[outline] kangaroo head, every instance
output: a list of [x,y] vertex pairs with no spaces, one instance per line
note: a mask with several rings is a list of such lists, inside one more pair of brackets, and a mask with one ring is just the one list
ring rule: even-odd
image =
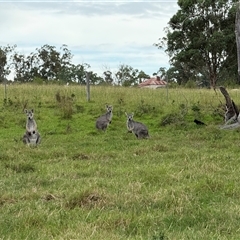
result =
[[31,120],[33,119],[34,115],[34,110],[33,109],[29,110],[25,109],[25,113],[26,113],[28,119]]
[[107,113],[112,113],[113,107],[110,105],[106,105]]
[[129,121],[133,121],[133,119],[134,113],[131,113],[129,114],[125,112],[126,117],[127,115],[127,120]]

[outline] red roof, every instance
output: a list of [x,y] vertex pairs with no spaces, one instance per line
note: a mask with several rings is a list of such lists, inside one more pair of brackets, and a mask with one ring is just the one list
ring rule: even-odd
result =
[[160,85],[164,86],[168,83],[165,81],[160,79],[160,77],[153,77],[149,79],[148,79],[138,85],[141,87],[153,85]]

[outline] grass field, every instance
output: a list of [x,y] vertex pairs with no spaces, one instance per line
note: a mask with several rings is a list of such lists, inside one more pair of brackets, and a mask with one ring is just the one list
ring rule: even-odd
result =
[[[113,87],[91,87],[91,102],[86,102],[86,88],[79,86],[65,86],[10,85],[7,90],[8,101],[4,100],[4,86],[0,88],[0,157],[0,239],[55,239],[124,240],[217,239],[240,239],[240,185],[239,130],[220,130],[219,125],[223,124],[223,112],[224,99],[219,91],[200,89],[161,89],[157,90]],[[38,147],[28,147],[22,143],[21,138],[25,131],[26,117],[24,108],[33,108],[42,140]],[[132,133],[127,133],[125,112],[134,112],[134,120],[142,122],[149,127],[150,139],[138,140]],[[106,132],[100,132],[95,129],[95,119],[105,112],[105,104],[113,104],[113,117],[112,122]],[[236,103],[240,105],[240,90],[228,90]],[[192,122],[195,118],[205,122],[208,126],[200,126]]]

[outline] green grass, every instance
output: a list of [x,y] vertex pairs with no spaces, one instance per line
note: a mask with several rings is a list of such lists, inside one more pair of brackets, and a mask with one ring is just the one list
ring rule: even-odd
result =
[[[0,230],[0,239],[98,239],[110,240],[127,239],[132,240],[145,239],[149,240],[196,239],[240,239],[239,223],[240,219],[240,192],[239,129],[228,131],[217,128],[223,123],[223,98],[219,91],[205,90],[168,89],[168,95],[165,89],[156,90],[112,87],[91,87],[91,102],[86,102],[86,92],[84,87],[78,86],[61,87],[57,86],[11,85],[8,89],[8,101],[4,103],[4,88],[0,88],[0,97],[2,101],[0,112]],[[42,137],[42,143],[36,148],[26,146],[20,141],[25,129],[26,116],[23,112],[23,108],[34,108],[39,131]],[[127,133],[125,112],[135,112],[135,120],[143,122],[148,126],[151,138],[138,141],[133,134]],[[95,129],[95,121],[98,116],[105,113],[105,103],[113,105],[113,120],[106,132],[100,132]],[[240,91],[229,91],[237,105]],[[205,128],[193,123],[194,117],[208,124]],[[62,100],[56,99],[57,92],[62,96]]]

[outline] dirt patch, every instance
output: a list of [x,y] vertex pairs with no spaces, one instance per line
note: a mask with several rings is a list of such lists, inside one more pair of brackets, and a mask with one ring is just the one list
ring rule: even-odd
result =
[[67,203],[66,202],[66,207],[70,209],[75,209],[73,208],[80,207],[90,208],[101,207],[103,204],[104,206],[105,201],[104,197],[99,194],[95,192],[89,193],[90,192],[87,192],[71,197]]

